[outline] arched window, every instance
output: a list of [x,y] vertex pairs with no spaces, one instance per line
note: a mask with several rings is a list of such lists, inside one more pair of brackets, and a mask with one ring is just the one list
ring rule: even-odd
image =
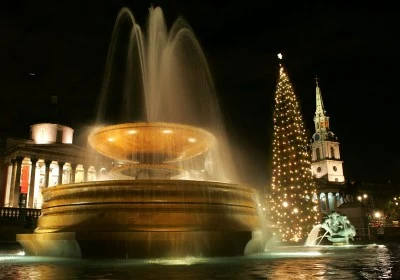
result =
[[320,154],[320,149],[318,148],[316,148],[315,152],[316,150],[316,159],[319,160],[321,159]]
[[335,152],[333,147],[330,147],[330,151],[332,159],[333,158],[335,158]]

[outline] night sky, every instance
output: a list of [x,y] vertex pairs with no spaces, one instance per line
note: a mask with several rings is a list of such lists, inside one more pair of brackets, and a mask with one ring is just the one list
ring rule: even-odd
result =
[[278,76],[279,61],[276,56],[278,52],[283,53],[285,66],[299,100],[310,137],[314,131],[315,93],[315,76],[318,76],[325,108],[331,119],[331,128],[340,141],[345,177],[376,183],[399,182],[400,156],[397,140],[398,82],[399,76],[398,11],[388,6],[334,6],[332,1],[320,1],[301,6],[292,6],[286,0],[272,5],[263,1],[250,1],[237,4],[227,1],[27,1],[9,0],[0,3],[0,105],[0,131],[10,136],[29,138],[29,125],[47,118],[51,95],[57,95],[61,114],[60,122],[74,128],[77,140],[86,126],[93,123],[96,100],[100,89],[113,25],[119,10],[124,6],[129,7],[140,25],[144,26],[150,5],[162,6],[168,25],[179,16],[186,17],[202,46],[213,74],[217,92],[232,142],[240,151],[235,155],[249,182],[259,186],[268,184],[270,171],[273,95]]

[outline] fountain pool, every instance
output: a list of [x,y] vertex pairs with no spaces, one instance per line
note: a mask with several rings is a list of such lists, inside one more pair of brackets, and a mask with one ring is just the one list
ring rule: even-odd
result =
[[191,257],[183,258],[126,259],[100,260],[88,259],[72,259],[48,257],[24,256],[2,252],[0,247],[0,278],[9,280],[18,279],[129,279],[229,279],[339,279],[347,280],[360,279],[400,279],[400,249],[399,245],[386,246],[373,244],[366,246],[352,246],[347,248],[340,246],[325,246],[324,249],[303,251],[294,249],[283,252],[265,252],[248,256],[223,258],[219,257],[211,258],[195,258]]

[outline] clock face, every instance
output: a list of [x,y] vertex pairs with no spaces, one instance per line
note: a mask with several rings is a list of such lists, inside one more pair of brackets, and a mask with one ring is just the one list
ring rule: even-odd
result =
[[317,141],[321,140],[320,139],[320,135],[318,133],[314,135],[314,139]]

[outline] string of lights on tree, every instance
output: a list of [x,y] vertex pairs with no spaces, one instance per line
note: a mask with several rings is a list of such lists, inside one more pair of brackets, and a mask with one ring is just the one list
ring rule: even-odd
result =
[[267,203],[269,207],[269,217],[279,230],[278,240],[285,242],[298,242],[305,239],[313,226],[319,222],[319,213],[317,207],[317,200],[315,186],[312,175],[311,170],[310,156],[307,147],[307,138],[302,117],[297,99],[288,76],[285,72],[284,67],[280,64],[279,77],[275,94],[273,119],[274,127],[273,137],[272,184]]

